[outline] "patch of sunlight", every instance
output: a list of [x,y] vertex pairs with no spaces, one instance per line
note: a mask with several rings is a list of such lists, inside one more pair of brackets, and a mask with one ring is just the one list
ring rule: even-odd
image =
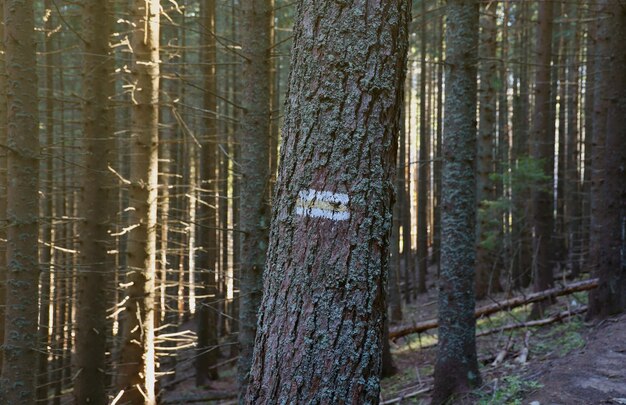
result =
[[425,348],[435,346],[437,343],[438,339],[436,334],[426,333],[421,334],[413,334],[406,336],[402,339],[399,339],[396,346],[391,348],[391,352],[397,355],[415,351]]

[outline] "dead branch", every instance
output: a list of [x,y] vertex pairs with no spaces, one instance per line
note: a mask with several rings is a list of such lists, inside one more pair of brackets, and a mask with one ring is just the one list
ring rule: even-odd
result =
[[582,306],[582,307],[569,311],[563,311],[550,317],[538,320],[531,321],[506,325],[502,327],[492,329],[481,332],[477,334],[477,337],[508,331],[521,328],[525,328],[543,326],[554,323],[558,322],[566,318],[583,313],[587,310],[587,306]]
[[[478,318],[502,311],[511,309],[539,301],[549,297],[557,297],[574,293],[593,289],[598,286],[598,279],[595,278],[574,283],[561,287],[557,287],[547,290],[530,294],[526,296],[520,296],[509,299],[502,302],[492,304],[479,308],[475,312],[475,317]],[[391,329],[389,333],[390,340],[394,341],[399,338],[411,334],[424,332],[438,327],[438,319],[432,319],[409,326],[403,326]]]

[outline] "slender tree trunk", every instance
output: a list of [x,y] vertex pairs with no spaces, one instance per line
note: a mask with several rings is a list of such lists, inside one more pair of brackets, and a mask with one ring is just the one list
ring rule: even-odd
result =
[[85,38],[83,68],[84,75],[83,92],[84,133],[86,154],[83,177],[84,181],[81,192],[82,221],[80,225],[80,267],[78,277],[78,285],[75,369],[77,373],[73,389],[75,403],[108,404],[105,381],[105,359],[107,331],[106,311],[112,301],[109,292],[115,287],[108,283],[112,269],[112,263],[107,252],[109,245],[109,227],[113,218],[112,199],[109,194],[114,185],[107,167],[114,164],[114,142],[112,112],[109,108],[109,98],[113,93],[111,78],[112,64],[109,55],[110,12],[109,1],[89,0],[83,4],[83,34]]
[[201,274],[202,297],[197,316],[198,328],[198,341],[196,365],[196,382],[198,386],[206,384],[207,380],[214,380],[218,378],[218,371],[215,367],[218,357],[216,291],[217,237],[216,229],[217,225],[217,157],[216,148],[217,134],[216,115],[217,111],[216,50],[216,30],[215,19],[216,5],[215,0],[211,0],[201,3],[204,25],[203,44],[205,48],[203,58],[206,65],[204,72],[204,108],[210,113],[205,122],[206,137],[201,149],[200,172],[202,195],[198,218],[203,225],[200,232],[200,251],[197,264]]
[[377,3],[360,2],[349,5],[332,0],[314,1],[299,1],[294,34],[291,80],[284,129],[284,142],[282,147],[264,290],[247,403],[375,403],[379,401],[382,340],[385,314],[385,283],[388,261],[393,178],[407,48],[408,1],[388,0]]
[[54,23],[50,0],[44,0],[44,31],[43,35],[45,74],[45,145],[48,157],[40,161],[40,184],[43,197],[40,199],[39,256],[40,270],[39,323],[38,339],[41,350],[38,354],[37,371],[37,388],[36,397],[38,402],[47,401],[49,388],[48,381],[49,375],[48,371],[51,340],[53,330],[50,315],[50,308],[54,306],[54,301],[51,294],[51,283],[59,269],[55,264],[53,248],[54,244],[53,235],[54,214],[53,207],[53,192],[55,169],[54,158],[56,154],[54,146],[55,128],[54,71],[55,61],[53,43],[55,37],[53,33]]
[[493,171],[493,149],[496,132],[496,102],[497,68],[496,56],[497,46],[497,3],[492,1],[482,5],[480,45],[480,89],[479,130],[477,142],[477,158],[476,163],[477,179],[477,201],[479,209],[477,225],[476,272],[476,299],[483,299],[490,290],[495,247],[486,245],[490,230],[488,224],[492,219],[486,211],[488,207],[488,202],[494,199],[492,175]]
[[[593,151],[592,149],[595,118],[595,94],[596,80],[595,76],[596,68],[595,58],[597,30],[597,24],[590,23],[586,35],[586,61],[585,68],[586,72],[584,106],[585,123],[584,124],[584,159],[583,163],[584,171],[582,191],[582,248],[582,262],[584,267],[587,267],[589,256],[591,205],[591,185],[592,159]],[[586,15],[588,18],[592,16],[591,11]]]
[[128,268],[127,279],[128,283],[123,336],[117,382],[117,390],[125,390],[121,400],[137,404],[151,405],[155,403],[154,305],[154,295],[156,248],[157,189],[158,177],[158,111],[159,89],[159,27],[160,5],[158,0],[134,0],[132,14],[135,29],[132,34],[131,45],[134,52],[133,75],[131,141],[130,204],[133,209],[130,216],[130,226],[134,227],[129,233],[127,262]]
[[439,283],[439,346],[435,371],[434,404],[444,404],[451,396],[468,391],[480,383],[475,343],[474,292],[476,224],[476,181],[474,167],[476,155],[476,123],[477,63],[479,7],[477,2],[470,0],[448,0],[448,20],[446,32],[446,85],[443,160],[441,271]]
[[598,71],[595,98],[598,112],[594,126],[592,173],[592,206],[590,252],[590,260],[595,274],[599,279],[598,289],[590,293],[589,318],[601,318],[622,312],[626,309],[626,268],[623,255],[625,242],[626,216],[626,138],[623,133],[626,126],[626,77],[623,73],[623,69],[626,64],[626,9],[622,3],[611,0],[601,1],[601,22],[598,29],[598,43],[596,49]]
[[[529,96],[530,87],[529,80],[529,57],[528,45],[530,38],[527,21],[530,15],[528,2],[523,2],[517,6],[516,18],[521,57],[521,63],[519,69],[519,89],[514,101],[513,126],[513,138],[512,159],[515,163],[515,172],[523,170],[522,163],[529,155],[528,135],[529,107],[530,103]],[[513,216],[512,224],[513,240],[512,244],[513,254],[512,284],[514,288],[527,287],[531,281],[531,270],[532,248],[531,244],[532,234],[530,229],[531,225],[530,210],[528,202],[530,198],[527,188],[512,184]]]
[[[0,197],[0,229],[0,345],[4,343],[5,331],[5,310],[7,271],[6,251],[7,203],[7,150],[0,150]],[[5,57],[4,34],[4,5],[0,3],[0,106],[0,144],[7,145],[7,83]],[[0,373],[3,365],[3,354],[0,350]]]
[[412,249],[412,239],[411,235],[412,231],[411,202],[411,174],[412,168],[410,152],[411,124],[411,103],[412,99],[411,94],[412,89],[410,73],[405,82],[404,102],[402,109],[402,124],[405,130],[403,134],[399,134],[403,141],[399,144],[398,158],[402,165],[402,170],[396,174],[397,178],[398,188],[400,193],[399,207],[401,219],[402,235],[402,256],[404,267],[400,266],[399,274],[403,275],[404,285],[403,289],[405,301],[409,304],[412,300],[412,292],[416,287],[411,276],[414,272]]
[[417,218],[417,249],[418,271],[418,279],[417,292],[424,293],[427,291],[426,281],[428,264],[428,222],[427,218],[428,212],[428,185],[429,181],[428,172],[430,154],[427,129],[427,120],[428,122],[426,103],[427,98],[426,91],[426,65],[427,41],[426,26],[427,22],[426,17],[426,9],[425,0],[423,0],[421,10],[421,52],[420,75],[420,124],[419,147],[418,169]]
[[440,261],[441,251],[441,204],[442,182],[442,165],[443,131],[443,80],[444,70],[442,62],[444,58],[443,36],[443,17],[439,17],[437,23],[437,53],[438,57],[437,72],[437,123],[436,144],[434,168],[434,181],[435,185],[434,198],[435,198],[433,242],[433,257],[437,264],[437,274],[440,275],[441,259]]
[[33,368],[37,361],[38,283],[39,279],[38,256],[38,225],[39,155],[37,84],[33,2],[29,0],[4,0],[4,43],[7,80],[7,178],[11,179],[7,188],[7,285],[5,315],[5,325],[11,325],[11,329],[6,329],[3,350],[4,360],[0,385],[0,403],[7,404],[33,403],[35,399],[35,374]]
[[[535,102],[530,144],[531,157],[539,163],[544,175],[548,180],[539,182],[532,188],[532,223],[534,236],[533,241],[533,291],[541,291],[553,287],[553,265],[552,244],[554,220],[553,215],[553,193],[554,151],[555,147],[554,138],[554,124],[551,112],[553,99],[551,95],[551,69],[554,2],[540,2],[539,7],[539,26],[537,35],[536,52],[537,67],[535,81]],[[541,317],[542,313],[549,301],[544,301],[534,305],[531,318]]]
[[578,276],[581,269],[582,252],[581,248],[582,236],[581,232],[582,214],[581,187],[579,162],[580,158],[580,143],[579,118],[580,44],[581,35],[577,29],[581,23],[579,16],[577,3],[570,6],[570,19],[576,20],[570,32],[574,32],[568,54],[568,80],[569,96],[567,101],[568,119],[567,141],[565,147],[566,164],[565,183],[564,189],[566,205],[565,218],[568,252],[567,263],[573,275]]
[[270,64],[271,2],[267,0],[249,0],[241,3],[241,35],[242,53],[244,57],[242,80],[243,96],[242,100],[243,112],[241,120],[240,157],[241,172],[240,229],[242,234],[240,280],[239,347],[238,377],[241,397],[245,395],[252,358],[257,322],[257,313],[262,297],[262,278],[264,270],[268,240],[269,218],[269,205],[268,198],[270,157],[269,152],[270,124],[270,109],[271,103],[269,83],[270,75]]

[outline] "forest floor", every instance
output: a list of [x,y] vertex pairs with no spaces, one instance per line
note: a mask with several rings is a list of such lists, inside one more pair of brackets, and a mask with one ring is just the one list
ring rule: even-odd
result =
[[[626,314],[596,323],[584,323],[584,313],[542,327],[522,328],[477,337],[478,356],[483,385],[466,398],[460,399],[454,403],[545,405],[567,405],[626,404]],[[398,372],[395,376],[383,380],[383,387],[381,404],[428,404],[433,381],[432,377],[436,356],[436,329],[420,335],[409,335],[392,344],[392,351]],[[509,311],[503,311],[477,321],[477,333],[496,330],[504,325],[519,324],[525,321],[530,311],[530,305]],[[405,320],[402,324],[409,324],[436,317],[436,288],[431,288],[432,293],[418,298],[417,302],[406,308],[405,314],[416,312],[417,316]],[[587,292],[583,292],[561,297],[549,310],[549,315],[580,308],[587,302]],[[479,307],[510,298],[503,293],[477,303]]]
[[[458,403],[494,404],[559,405],[626,404],[626,315],[591,324],[584,322],[584,314],[573,316],[546,326],[499,331],[501,326],[524,323],[530,310],[530,305],[507,311],[503,311],[477,321],[477,333],[497,330],[498,332],[477,338],[478,356],[483,385]],[[433,381],[434,362],[436,357],[436,328],[425,333],[406,336],[390,344],[398,373],[382,381],[381,404],[428,404]],[[194,387],[192,351],[183,349],[179,354],[176,377],[169,390],[165,391],[161,403],[170,404],[200,403],[205,404],[236,404],[235,362],[220,368],[220,380],[203,389]],[[436,290],[433,285],[428,294],[421,295],[412,304],[405,307],[403,326],[437,317]],[[587,292],[583,292],[561,297],[549,310],[549,315],[579,308],[586,304]],[[502,301],[510,296],[499,294],[477,303],[477,307]]]

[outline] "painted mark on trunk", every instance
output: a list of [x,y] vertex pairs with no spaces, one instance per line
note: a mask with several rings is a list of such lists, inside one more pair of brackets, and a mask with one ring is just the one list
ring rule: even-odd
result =
[[319,191],[310,189],[300,191],[297,199],[295,211],[297,215],[318,218],[324,218],[336,221],[344,221],[350,219],[350,213],[348,208],[349,198],[348,194],[339,193],[334,193],[327,191]]

